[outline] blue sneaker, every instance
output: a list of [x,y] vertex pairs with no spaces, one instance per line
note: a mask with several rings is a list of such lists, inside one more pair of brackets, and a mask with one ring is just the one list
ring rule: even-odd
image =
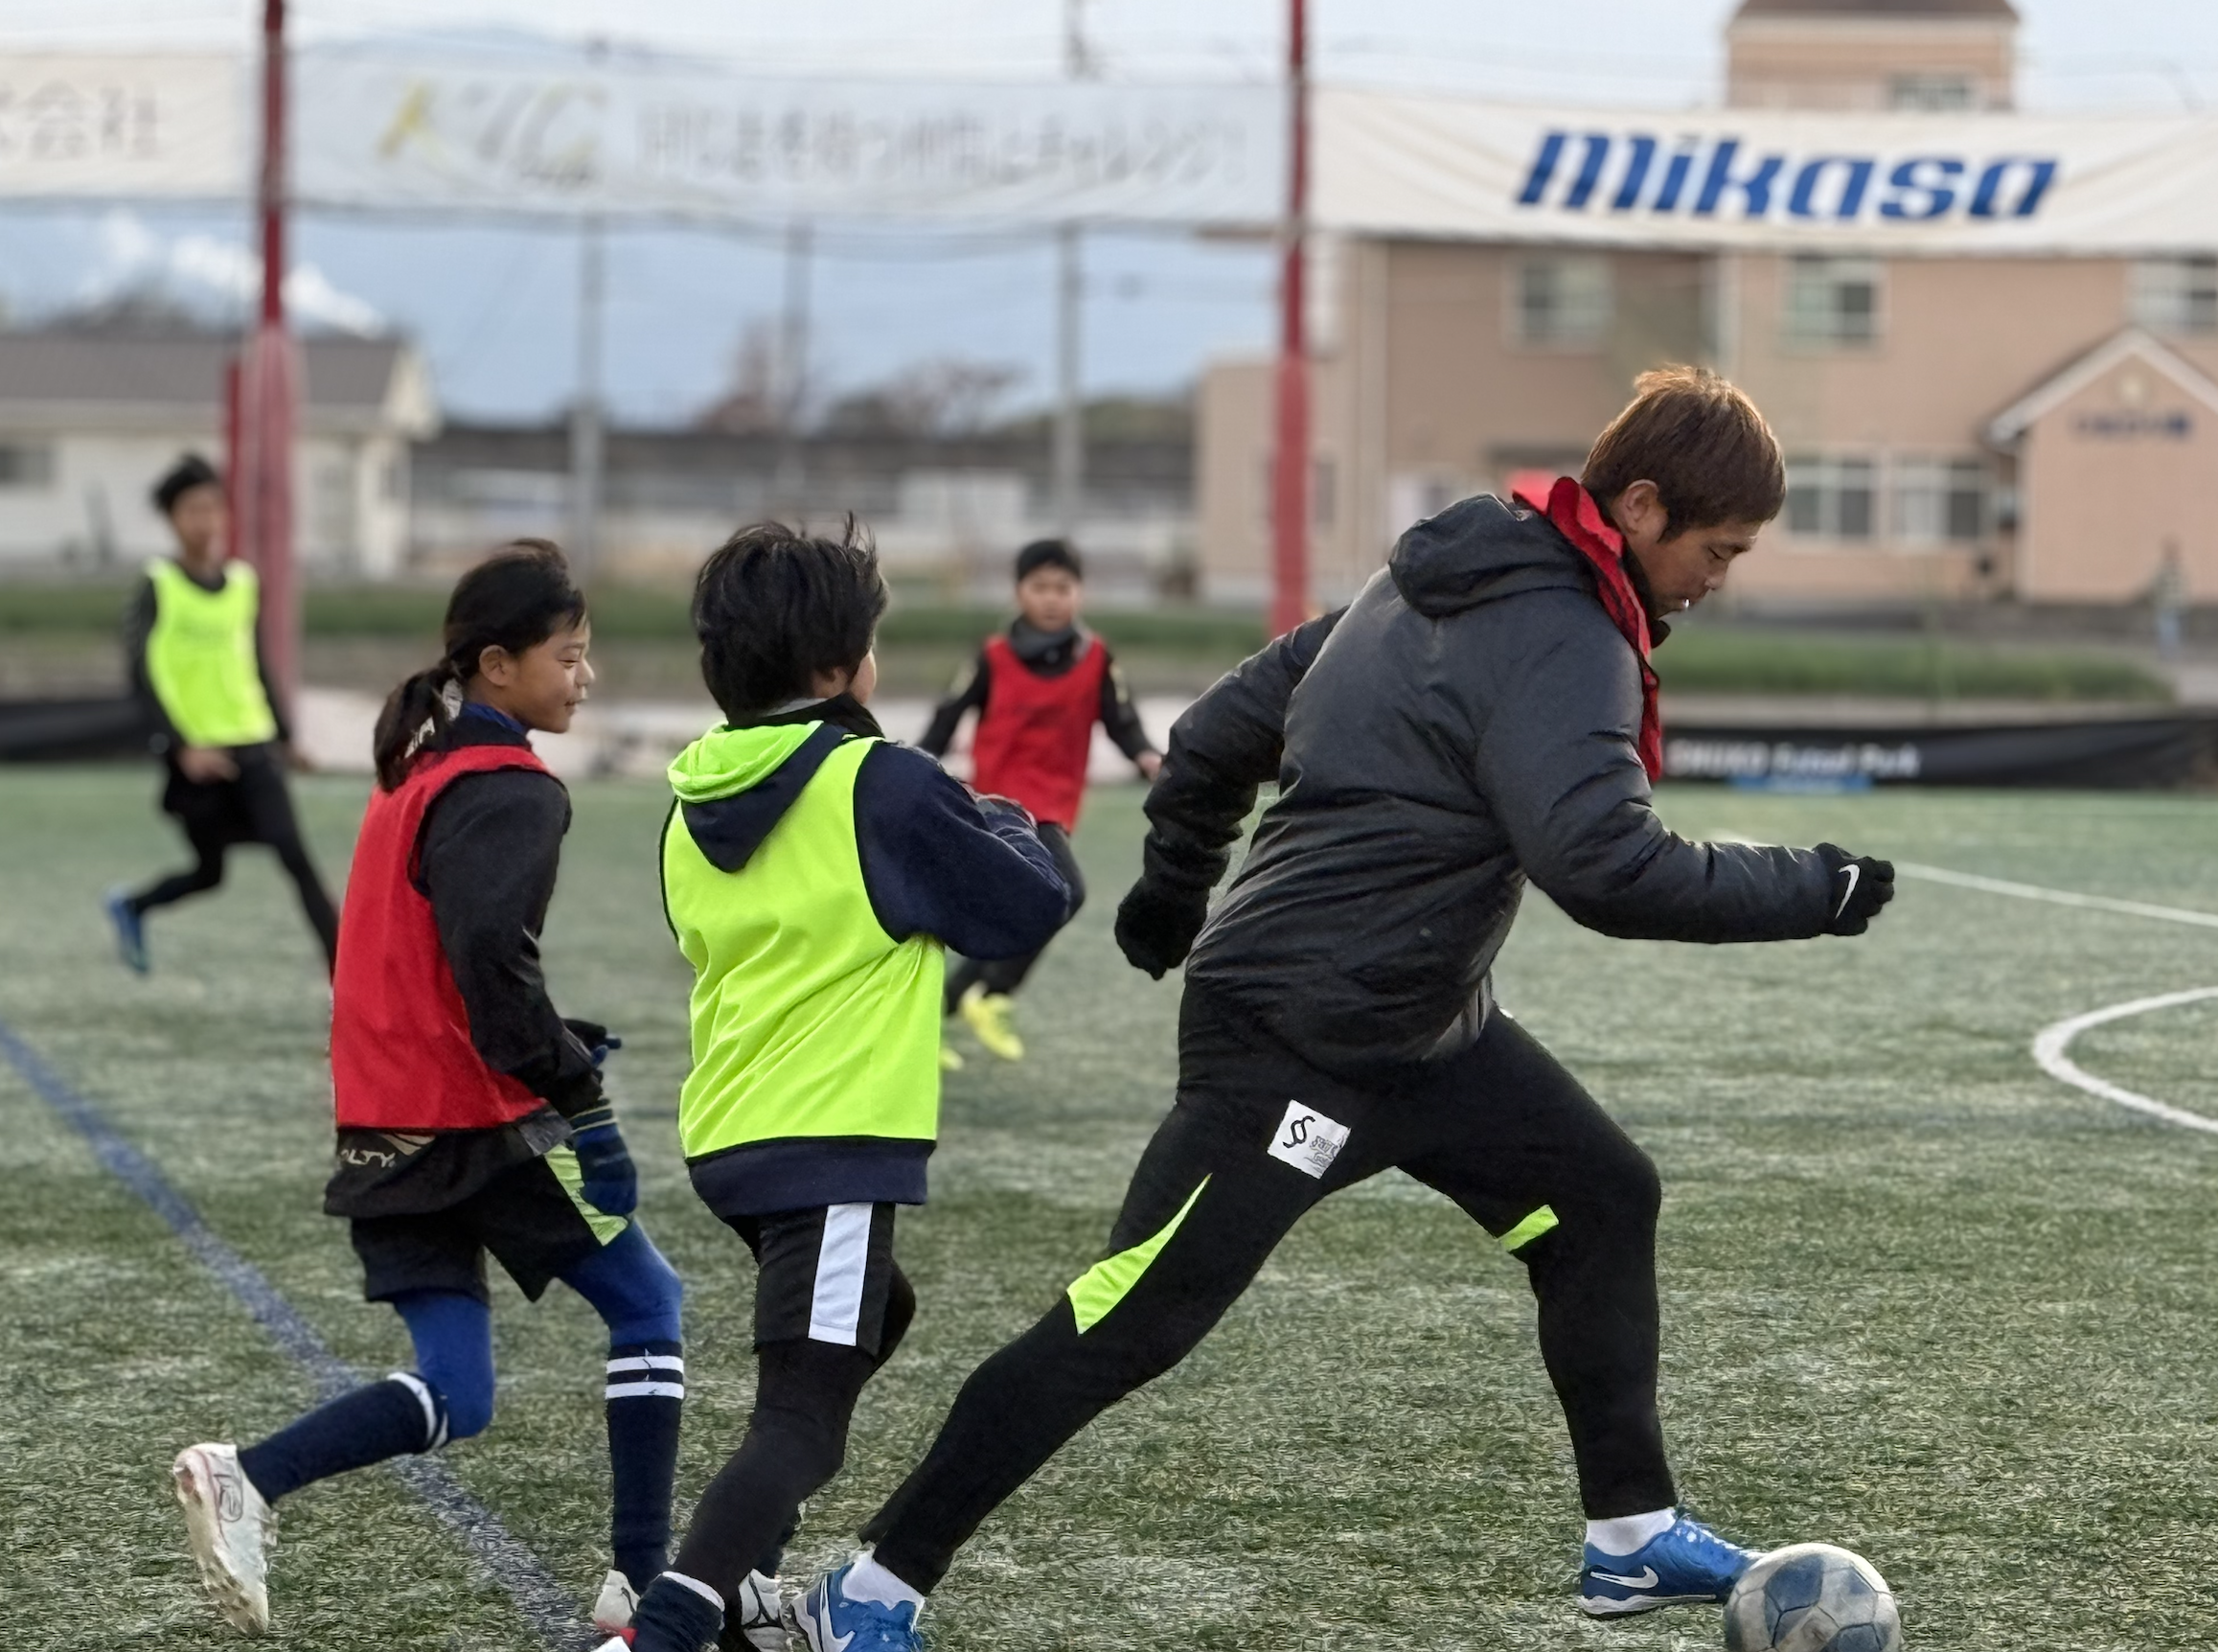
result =
[[1724,1601],[1738,1579],[1761,1555],[1723,1540],[1707,1526],[1681,1511],[1672,1526],[1629,1556],[1609,1555],[1590,1544],[1585,1547],[1580,1581],[1581,1608],[1591,1617],[1611,1617],[1636,1614],[1674,1604]]
[[920,1652],[925,1643],[916,1625],[916,1607],[904,1602],[897,1606],[847,1599],[841,1588],[853,1563],[819,1576],[796,1606],[795,1618],[812,1652]]
[[142,916],[130,904],[125,891],[117,890],[108,893],[104,900],[104,908],[116,931],[119,953],[124,963],[134,972],[143,975],[150,971],[144,936]]

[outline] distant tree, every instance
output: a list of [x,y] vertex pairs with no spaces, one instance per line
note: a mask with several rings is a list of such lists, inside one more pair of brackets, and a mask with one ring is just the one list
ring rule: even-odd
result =
[[[1193,397],[1189,388],[1155,396],[1117,395],[1087,399],[1083,409],[1083,427],[1088,444],[1164,441],[1177,442],[1191,441],[1194,425]],[[993,427],[994,434],[1046,439],[1054,419],[1053,409],[1035,408],[997,423]]]
[[1015,365],[950,358],[935,358],[914,363],[879,384],[855,391],[831,402],[821,424],[830,433],[922,436],[970,435],[985,428],[995,404],[1026,376]]
[[734,352],[728,388],[697,414],[697,424],[703,428],[743,435],[776,434],[786,427],[789,414],[788,398],[781,394],[778,339],[773,326],[760,319],[747,325]]

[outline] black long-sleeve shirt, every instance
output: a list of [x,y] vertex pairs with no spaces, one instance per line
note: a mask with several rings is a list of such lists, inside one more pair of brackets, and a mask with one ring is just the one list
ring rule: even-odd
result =
[[[148,665],[148,646],[157,616],[157,597],[151,576],[142,576],[124,612],[123,636],[129,682],[152,753],[170,758],[184,744],[153,687]],[[267,656],[258,627],[256,648],[258,674],[276,723],[278,742],[286,743],[292,738],[286,708],[269,670]],[[221,568],[212,584],[180,562],[180,569],[198,586],[213,593],[222,590],[225,577]]]
[[[1156,749],[1146,733],[1124,677],[1102,638],[1080,626],[1052,638],[1033,631],[1019,619],[1010,626],[1012,639],[1025,667],[1045,679],[1067,675],[1090,648],[1102,649],[1107,664],[1102,680],[1098,720],[1124,756],[1134,761]],[[918,748],[935,757],[944,757],[950,747],[965,714],[973,712],[984,715],[993,684],[990,655],[982,648],[949,693],[939,703]]]
[[[571,817],[567,792],[550,774],[510,768],[461,776],[433,802],[419,835],[414,882],[430,901],[442,947],[466,1009],[472,1045],[491,1067],[517,1080],[548,1105],[510,1125],[426,1137],[355,1129],[339,1132],[336,1172],[327,1191],[326,1209],[333,1214],[363,1217],[441,1209],[466,1197],[503,1170],[568,1138],[568,1120],[600,1103],[603,1087],[585,1044],[554,1009],[541,970],[538,938],[556,884],[560,844]],[[446,747],[529,745],[524,732],[474,708],[459,718],[444,738]]]

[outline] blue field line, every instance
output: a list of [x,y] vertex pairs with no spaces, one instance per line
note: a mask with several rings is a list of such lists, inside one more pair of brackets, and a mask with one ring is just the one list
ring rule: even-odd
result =
[[[147,1156],[124,1137],[94,1105],[79,1093],[8,1025],[0,1021],[0,1050],[35,1093],[88,1143],[97,1160],[163,1220],[194,1257],[224,1285],[292,1360],[312,1377],[320,1397],[327,1400],[360,1385],[362,1377],[332,1351],[309,1322],[254,1266],[216,1235]],[[485,1571],[508,1594],[534,1633],[549,1647],[568,1650],[586,1643],[581,1608],[533,1552],[505,1528],[498,1517],[469,1495],[439,1460],[427,1456],[399,1459],[391,1466],[413,1494],[460,1538]]]

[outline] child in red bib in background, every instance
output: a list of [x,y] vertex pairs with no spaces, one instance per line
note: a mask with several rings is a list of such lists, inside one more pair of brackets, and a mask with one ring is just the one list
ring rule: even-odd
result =
[[[976,711],[972,779],[977,792],[1013,798],[1036,816],[1040,837],[1071,891],[1071,916],[1085,901],[1085,884],[1068,842],[1083,805],[1094,724],[1098,722],[1145,777],[1153,781],[1162,759],[1146,735],[1122,676],[1104,642],[1079,622],[1084,572],[1077,551],[1063,539],[1028,543],[1015,559],[1018,615],[1005,632],[990,637],[953,692],[940,703],[920,747],[944,758],[966,712]],[[1040,954],[992,963],[964,962],[948,972],[948,1012],[962,1015],[988,1051],[1006,1060],[1021,1060],[1024,1047],[1011,1021],[1012,996]]]
[[443,660],[394,690],[374,739],[378,779],[359,832],[340,922],[331,1046],[338,1142],[325,1210],[349,1220],[370,1300],[391,1302],[411,1334],[415,1367],[343,1394],[244,1450],[217,1442],[180,1452],[172,1472],[200,1575],[223,1617],[248,1634],[267,1630],[266,1560],[278,1500],[321,1479],[479,1434],[492,1419],[495,1383],[484,1259],[489,1250],[530,1299],[559,1278],[593,1305],[608,1330],[606,1422],[614,1480],[613,1558],[594,1617],[606,1631],[628,1625],[636,1591],[665,1568],[682,1387],[679,1279],[635,1222],[636,1176],[601,1087],[600,1064],[618,1043],[603,1026],[560,1018],[543,984],[537,947],[571,812],[566,792],[531,749],[530,731],[563,732],[591,682],[585,604],[554,544],[525,539],[466,573],[447,607]]

